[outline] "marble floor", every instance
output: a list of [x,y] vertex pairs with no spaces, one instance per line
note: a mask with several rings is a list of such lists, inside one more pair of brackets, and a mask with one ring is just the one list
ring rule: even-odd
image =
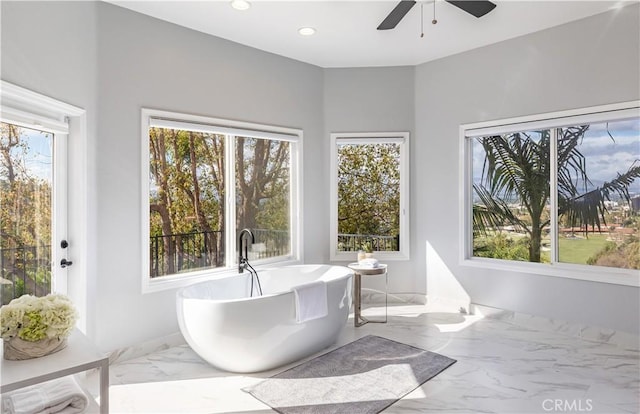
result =
[[[543,329],[516,323],[513,319],[461,314],[423,305],[390,306],[388,324],[369,324],[354,329],[352,315],[336,344],[314,356],[369,334],[378,335],[455,358],[456,363],[388,408],[384,413],[534,413],[557,412],[636,413],[640,410],[640,356],[637,345],[624,346],[581,339],[563,332],[564,328]],[[110,412],[118,413],[272,413],[270,408],[241,390],[299,362],[272,371],[253,374],[232,374],[215,369],[203,361],[185,344],[114,364],[110,368]],[[379,314],[383,309],[377,308],[369,310]]]

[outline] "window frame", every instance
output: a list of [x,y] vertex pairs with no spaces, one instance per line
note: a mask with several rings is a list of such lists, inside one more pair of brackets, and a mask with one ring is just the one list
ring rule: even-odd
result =
[[[256,260],[256,267],[303,263],[302,210],[302,164],[303,130],[297,129],[231,120],[146,108],[141,108],[141,208],[142,264],[142,293],[147,293],[182,287],[201,280],[228,276],[237,274],[237,257],[233,253],[237,247],[235,223],[236,218],[235,191],[236,184],[235,179],[225,181],[225,245],[229,247],[231,253],[225,254],[225,266],[217,268],[209,268],[154,278],[150,278],[150,258],[149,245],[150,241],[149,180],[149,128],[153,126],[167,128],[176,127],[202,132],[215,133],[265,139],[276,139],[286,141],[290,143],[290,233],[290,253],[285,256]],[[225,145],[225,165],[227,176],[235,177],[235,146]]]
[[[57,269],[53,274],[51,291],[68,295],[74,302],[79,311],[79,317],[76,326],[85,333],[91,330],[90,322],[94,313],[87,299],[92,288],[91,280],[86,276],[95,273],[95,267],[89,259],[95,254],[90,246],[94,245],[95,237],[90,235],[90,218],[89,207],[93,202],[92,186],[90,186],[91,177],[88,173],[88,161],[89,154],[87,113],[85,109],[0,79],[0,120],[25,127],[37,129],[55,134],[54,143],[54,183],[68,187],[64,190],[66,201],[52,200],[54,206],[65,205],[62,209],[53,207],[52,216],[52,265]],[[61,269],[59,263],[62,258],[73,260],[73,266]],[[70,240],[69,249],[63,249],[59,243],[60,239]]]
[[558,234],[557,219],[557,166],[554,161],[551,170],[550,184],[552,188],[550,192],[552,253],[550,263],[535,263],[510,260],[478,257],[473,257],[472,196],[473,173],[472,164],[472,139],[478,137],[488,135],[530,130],[551,129],[552,137],[551,151],[555,153],[555,129],[568,126],[587,123],[591,124],[635,117],[640,117],[640,100],[619,103],[498,120],[460,125],[459,130],[460,169],[459,173],[460,225],[460,252],[459,263],[464,266],[500,270],[546,276],[550,276],[621,285],[640,287],[640,270],[608,267],[557,262],[557,238]]
[[410,218],[409,206],[410,194],[410,166],[409,162],[410,132],[364,132],[362,133],[330,133],[330,140],[330,257],[331,261],[353,262],[357,261],[357,252],[342,252],[337,250],[338,228],[338,175],[338,147],[339,143],[361,144],[400,143],[400,235],[399,239],[400,250],[396,252],[374,252],[376,258],[382,261],[397,261],[410,259],[410,228],[409,224]]

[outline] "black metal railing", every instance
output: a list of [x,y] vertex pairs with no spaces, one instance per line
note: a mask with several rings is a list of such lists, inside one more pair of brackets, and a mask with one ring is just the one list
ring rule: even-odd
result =
[[[156,235],[150,237],[150,277],[156,277],[201,269],[220,267],[225,265],[225,239],[223,231],[209,231],[205,232],[195,232],[165,235]],[[290,238],[288,230],[251,229],[256,239],[250,254],[250,259],[254,260],[285,255],[290,253]]]
[[399,235],[393,236],[374,235],[354,234],[350,234],[338,233],[338,251],[347,251],[370,250],[374,252],[379,251],[399,251],[400,246]]
[[202,268],[217,267],[224,264],[224,233],[220,231],[208,231],[206,232],[197,232],[151,236],[150,243],[150,276],[155,277]]
[[252,247],[250,258],[259,259],[281,256],[289,254],[291,252],[290,245],[290,231],[284,230],[252,229],[255,239],[255,243]]
[[13,299],[19,297],[25,294],[29,294],[37,296],[43,296],[51,292],[51,250],[50,246],[20,246],[22,247],[0,249],[0,299],[2,305],[9,303]]

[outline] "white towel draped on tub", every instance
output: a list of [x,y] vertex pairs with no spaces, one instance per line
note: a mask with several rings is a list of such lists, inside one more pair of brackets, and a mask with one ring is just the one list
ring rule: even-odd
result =
[[297,286],[292,288],[295,296],[296,312],[296,322],[301,323],[326,316],[328,314],[327,295],[327,284],[323,281],[315,281],[310,283]]
[[66,414],[81,413],[87,409],[88,403],[88,399],[80,387],[72,376],[70,376],[27,387],[2,395],[2,414],[33,414],[38,413],[47,414],[62,413]]

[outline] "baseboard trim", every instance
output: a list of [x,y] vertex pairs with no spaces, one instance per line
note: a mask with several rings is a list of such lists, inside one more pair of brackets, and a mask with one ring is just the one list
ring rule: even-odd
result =
[[581,323],[573,323],[561,320],[540,316],[505,310],[484,305],[472,303],[470,309],[472,314],[479,315],[485,318],[505,321],[512,324],[545,332],[559,333],[589,341],[616,345],[626,349],[640,350],[640,335]]

